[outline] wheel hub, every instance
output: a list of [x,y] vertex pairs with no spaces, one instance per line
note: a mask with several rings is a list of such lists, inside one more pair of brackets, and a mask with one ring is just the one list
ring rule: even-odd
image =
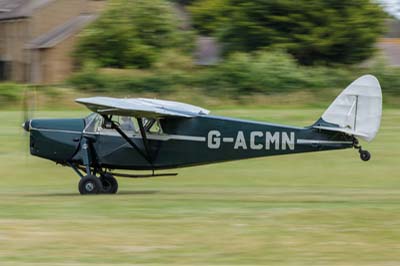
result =
[[87,184],[86,182],[85,189],[90,192],[94,190],[94,184],[92,182],[88,182]]

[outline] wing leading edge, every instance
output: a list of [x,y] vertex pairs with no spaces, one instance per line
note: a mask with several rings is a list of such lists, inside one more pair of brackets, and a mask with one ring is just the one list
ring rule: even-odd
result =
[[138,117],[156,118],[167,117],[178,117],[189,118],[209,114],[209,111],[200,107],[188,104],[172,101],[160,100],[141,98],[122,98],[100,97],[91,97],[89,98],[80,98],[75,100],[76,102],[84,105],[92,111],[100,114],[111,115],[118,115]]

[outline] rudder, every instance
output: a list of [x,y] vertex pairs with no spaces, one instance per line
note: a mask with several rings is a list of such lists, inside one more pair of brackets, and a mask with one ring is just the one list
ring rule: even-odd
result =
[[332,131],[342,132],[359,137],[367,141],[370,141],[374,139],[379,129],[381,120],[382,110],[382,94],[380,84],[376,77],[369,75],[364,75],[353,82],[339,95],[323,114],[321,118],[313,127],[316,128]]

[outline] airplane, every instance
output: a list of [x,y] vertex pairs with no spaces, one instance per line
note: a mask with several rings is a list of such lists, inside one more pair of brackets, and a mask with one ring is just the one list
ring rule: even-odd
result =
[[[31,119],[24,122],[23,127],[30,134],[30,154],[50,160],[73,169],[80,178],[78,189],[81,194],[117,194],[118,182],[114,176],[136,178],[178,175],[174,173],[165,173],[157,174],[156,170],[170,169],[266,156],[355,148],[359,151],[360,159],[367,162],[372,156],[367,150],[363,150],[358,139],[362,139],[368,142],[373,140],[379,130],[382,112],[382,92],[378,81],[373,75],[364,75],[353,82],[339,95],[315,123],[306,127],[297,127],[211,115],[209,111],[203,108],[183,103],[156,99],[95,97],[75,99],[77,103],[85,105],[92,113],[85,118],[73,119]],[[119,169],[126,170],[150,170],[150,174],[132,174],[114,172]]]

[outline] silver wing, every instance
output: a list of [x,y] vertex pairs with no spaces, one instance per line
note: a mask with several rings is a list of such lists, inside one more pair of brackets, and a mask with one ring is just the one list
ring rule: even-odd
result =
[[84,105],[89,109],[96,113],[108,115],[116,115],[151,118],[172,117],[180,117],[189,118],[209,114],[209,111],[200,107],[188,104],[172,101],[161,100],[141,98],[122,98],[100,97],[92,97],[88,98],[80,98],[75,100],[76,102]]

